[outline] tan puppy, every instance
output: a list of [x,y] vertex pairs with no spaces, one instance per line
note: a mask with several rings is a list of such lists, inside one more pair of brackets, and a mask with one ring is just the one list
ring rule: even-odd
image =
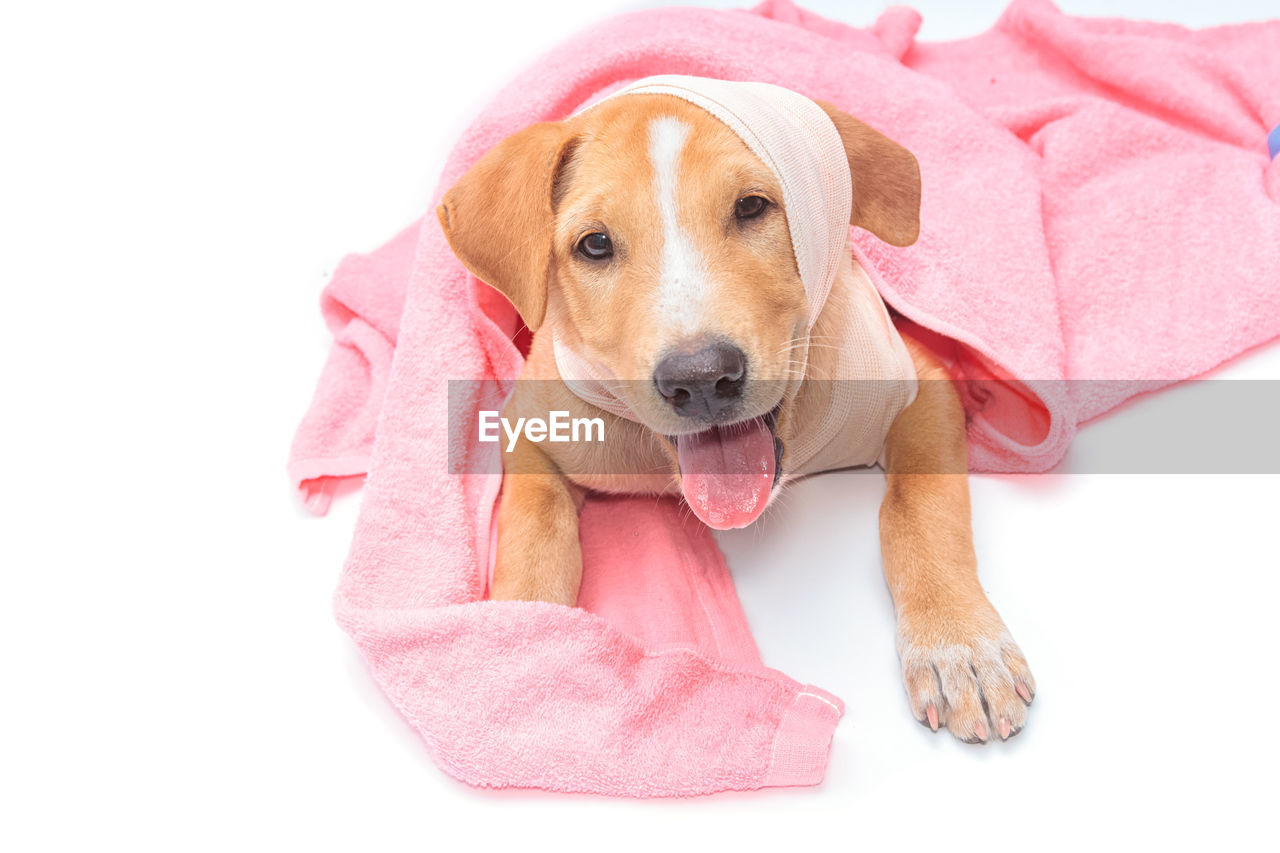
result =
[[[855,264],[843,266],[812,331],[777,178],[736,135],[704,110],[669,95],[638,94],[609,100],[564,122],[537,124],[501,142],[447,193],[437,212],[451,247],[470,271],[508,296],[535,335],[523,374],[520,381],[507,413],[562,411],[606,421],[607,443],[535,443],[521,439],[504,459],[505,479],[492,597],[575,604],[581,575],[578,517],[584,489],[634,493],[681,493],[681,444],[716,426],[748,424],[771,431],[781,455],[769,499],[800,472],[788,470],[788,447],[824,411],[827,391],[813,378],[830,376],[831,341],[854,294]],[[891,424],[885,449],[887,492],[880,514],[885,575],[897,610],[899,655],[913,715],[935,730],[942,724],[968,743],[1009,737],[1022,727],[1036,686],[1024,658],[978,583],[970,523],[964,412],[944,365],[919,343],[905,338],[920,381],[917,397]],[[912,154],[854,119],[822,103],[842,138],[854,180],[852,222],[894,245],[909,245],[917,238],[920,189],[918,167]],[[637,420],[615,417],[578,399],[560,379],[552,345],[556,335],[578,350],[589,350],[615,376],[629,380],[624,392]],[[848,466],[837,454],[823,459],[824,469]],[[804,361],[792,356],[806,342],[812,344]]]

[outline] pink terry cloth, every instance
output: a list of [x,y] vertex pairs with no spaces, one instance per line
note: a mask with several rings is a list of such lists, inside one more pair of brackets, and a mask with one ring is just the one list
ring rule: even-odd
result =
[[[558,119],[635,78],[670,73],[770,82],[837,104],[911,149],[920,161],[924,190],[921,238],[912,248],[891,248],[855,231],[855,252],[888,303],[938,341],[965,382],[972,467],[989,471],[1044,471],[1060,461],[1079,423],[1156,384],[1196,376],[1280,332],[1280,167],[1268,157],[1267,136],[1280,122],[1280,22],[1191,31],[1174,26],[1066,17],[1045,0],[1019,0],[983,36],[945,44],[916,43],[917,13],[891,8],[870,29],[849,28],[777,0],[747,12],[675,8],[624,14],[573,37],[511,83],[484,111],[454,148],[432,203],[498,140],[536,121]],[[325,512],[337,479],[368,473],[357,529],[335,599],[336,616],[362,650],[374,677],[449,773],[471,784],[638,796],[684,795],[820,782],[842,704],[836,697],[762,666],[723,561],[708,531],[669,500],[590,496],[580,520],[585,572],[579,608],[485,600],[499,477],[450,474],[448,379],[489,379],[455,416],[499,408],[520,368],[527,335],[507,300],[470,276],[451,254],[432,214],[375,253],[347,258],[324,293],[323,310],[336,342],[294,443],[289,470],[312,511]],[[496,445],[476,445],[454,453],[497,453]]]

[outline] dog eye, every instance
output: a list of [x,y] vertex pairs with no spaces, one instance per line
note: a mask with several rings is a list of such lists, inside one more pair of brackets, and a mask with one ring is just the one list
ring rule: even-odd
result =
[[610,257],[613,253],[612,243],[608,235],[600,232],[594,232],[584,236],[577,244],[577,251],[586,258],[593,260],[600,260]]
[[751,195],[738,199],[735,205],[735,215],[737,219],[742,220],[755,218],[762,214],[769,204],[768,200],[763,197],[756,195]]

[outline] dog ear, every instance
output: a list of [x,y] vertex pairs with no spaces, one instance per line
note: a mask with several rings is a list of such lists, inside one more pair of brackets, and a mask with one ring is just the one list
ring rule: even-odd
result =
[[449,245],[460,261],[477,277],[506,295],[530,329],[535,331],[544,319],[551,257],[553,222],[553,191],[557,172],[568,147],[569,133],[561,122],[538,123],[505,139],[485,154],[444,196],[436,212]]
[[850,224],[867,230],[885,242],[895,246],[909,246],[915,242],[919,234],[919,219],[921,184],[918,163],[910,152],[864,123],[846,114],[827,102],[817,101],[833,122],[843,142],[852,176],[853,202]]

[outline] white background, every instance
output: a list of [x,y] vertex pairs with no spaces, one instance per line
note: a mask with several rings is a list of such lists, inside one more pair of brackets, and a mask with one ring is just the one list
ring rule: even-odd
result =
[[[321,521],[305,515],[284,478],[284,455],[329,345],[316,298],[342,253],[373,248],[424,211],[450,143],[505,79],[572,30],[630,5],[611,1],[414,3],[33,4],[0,12],[0,270],[3,276],[5,486],[0,491],[0,642],[0,845],[7,849],[541,849],[758,849],[777,845],[848,849],[992,850],[1072,847],[1274,845],[1276,672],[1277,476],[1126,476],[974,477],[975,527],[984,583],[1030,660],[1041,687],[1028,727],[1015,741],[975,749],[912,721],[899,680],[875,531],[881,477],[840,473],[802,484],[755,529],[722,537],[765,662],[847,700],[824,786],[656,803],[469,789],[434,768],[421,741],[377,691],[329,609],[359,501],[349,494]],[[1063,2],[1066,11],[1207,23],[1275,15],[1275,2],[1097,2]],[[923,2],[924,38],[951,38],[987,29],[1003,4]],[[1125,423],[1161,429],[1161,407],[1177,390],[1139,401],[1084,431],[1072,454],[1083,454]],[[1220,371],[1222,377],[1280,377],[1280,347],[1265,347]],[[860,25],[871,22],[882,4],[822,2],[813,8]]]

